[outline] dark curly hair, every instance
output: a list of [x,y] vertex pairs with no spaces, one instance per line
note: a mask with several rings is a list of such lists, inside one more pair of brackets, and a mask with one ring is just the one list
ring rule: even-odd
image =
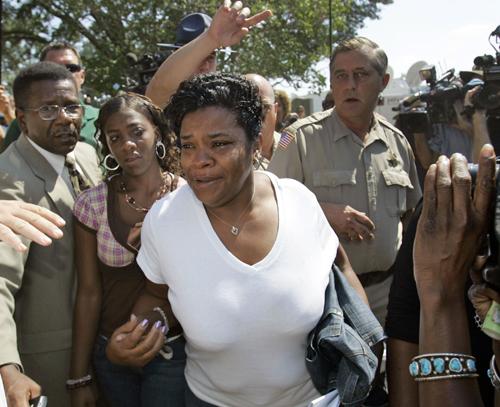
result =
[[178,138],[183,119],[187,114],[206,107],[220,107],[228,109],[235,114],[237,122],[243,129],[250,145],[258,139],[262,124],[262,105],[258,89],[254,84],[241,76],[223,73],[207,73],[192,78],[181,83],[176,93],[172,96],[168,105],[165,110],[166,117]]
[[[142,114],[149,119],[152,125],[158,130],[161,140],[164,144],[166,149],[166,156],[161,160],[159,160],[160,165],[164,170],[176,173],[180,173],[179,158],[179,151],[175,143],[175,138],[169,127],[165,117],[163,111],[158,107],[148,98],[139,94],[129,92],[114,97],[110,99],[100,108],[99,115],[95,123],[96,129],[95,137],[98,143],[100,151],[100,156],[102,157],[101,164],[103,163],[104,159],[110,152],[106,140],[104,130],[106,123],[110,116],[124,108],[130,108]],[[122,170],[118,169],[115,171],[108,171],[108,177]]]

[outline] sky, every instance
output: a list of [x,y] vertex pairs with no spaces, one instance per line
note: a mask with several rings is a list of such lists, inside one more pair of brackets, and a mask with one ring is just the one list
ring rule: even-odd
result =
[[376,20],[367,20],[364,27],[358,33],[375,41],[386,51],[389,59],[389,64],[393,69],[396,77],[406,72],[415,61],[422,60],[435,65],[439,73],[451,68],[458,70],[470,69],[476,56],[486,54],[493,54],[494,52],[488,41],[488,36],[500,23],[500,0],[457,0],[453,1],[441,0],[394,0],[393,4],[381,6],[380,18]]
[[[475,56],[495,53],[488,41],[488,36],[500,23],[500,0],[394,0],[393,4],[382,5],[378,20],[365,20],[365,26],[357,33],[371,39],[380,45],[386,52],[395,77],[405,74],[414,62],[423,61],[435,65],[438,75],[453,67],[457,71],[471,69]],[[329,81],[328,61],[324,60],[317,65],[321,72]],[[306,86],[298,91],[288,88],[289,92],[296,94],[308,94]]]

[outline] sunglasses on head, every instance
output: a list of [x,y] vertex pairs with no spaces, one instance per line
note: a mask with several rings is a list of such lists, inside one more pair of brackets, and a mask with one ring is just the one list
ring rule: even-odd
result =
[[77,64],[65,64],[65,67],[72,73],[80,72],[83,68],[81,65]]

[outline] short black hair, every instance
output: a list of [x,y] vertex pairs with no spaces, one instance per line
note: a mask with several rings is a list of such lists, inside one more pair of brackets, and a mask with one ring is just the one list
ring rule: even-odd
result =
[[182,121],[187,114],[206,107],[221,107],[227,109],[235,114],[237,122],[243,129],[250,144],[257,140],[262,126],[262,104],[257,86],[242,76],[223,73],[207,73],[192,78],[181,83],[176,93],[172,96],[168,105],[165,110],[166,117],[169,121],[174,132],[179,138]]
[[76,83],[72,74],[65,68],[67,67],[51,62],[39,62],[21,70],[14,80],[13,85],[13,94],[16,108],[28,107],[24,104],[26,104],[31,92],[31,85],[36,82],[40,81],[49,80],[55,81],[68,80],[75,84],[75,90],[76,88]]

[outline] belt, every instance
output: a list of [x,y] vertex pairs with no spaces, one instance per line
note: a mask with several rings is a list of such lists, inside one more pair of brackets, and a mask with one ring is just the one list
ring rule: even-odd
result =
[[374,271],[357,275],[357,276],[361,283],[364,288],[369,287],[381,283],[391,276],[395,270],[391,266],[388,270],[378,271]]

